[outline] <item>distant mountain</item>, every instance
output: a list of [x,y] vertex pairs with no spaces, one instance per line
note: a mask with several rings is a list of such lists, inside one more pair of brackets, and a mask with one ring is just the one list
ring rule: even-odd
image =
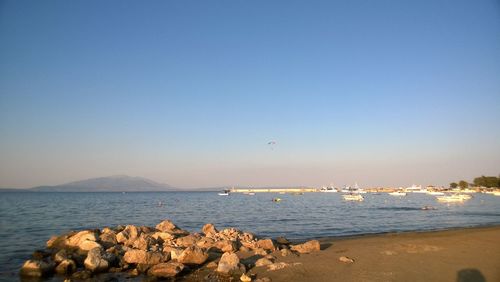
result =
[[174,191],[176,189],[166,184],[161,184],[145,178],[139,177],[132,177],[124,175],[119,175],[117,176],[103,177],[84,180],[53,186],[40,186],[28,189],[32,191],[43,192],[151,192]]

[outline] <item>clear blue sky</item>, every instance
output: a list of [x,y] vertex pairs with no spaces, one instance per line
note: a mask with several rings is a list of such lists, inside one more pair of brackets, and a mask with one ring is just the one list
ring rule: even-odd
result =
[[[142,176],[181,187],[232,185],[299,185],[352,184],[355,180],[362,186],[383,185],[442,184],[483,174],[498,175],[500,170],[500,3],[496,1],[234,1],[5,1],[0,2],[0,187],[26,187],[117,174]],[[271,140],[278,141],[273,150],[266,143]]]

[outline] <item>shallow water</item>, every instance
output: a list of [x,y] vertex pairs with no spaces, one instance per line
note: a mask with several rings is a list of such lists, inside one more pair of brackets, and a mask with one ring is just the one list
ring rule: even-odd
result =
[[[7,281],[17,280],[17,272],[23,261],[29,258],[34,249],[43,248],[49,236],[73,230],[130,224],[154,226],[163,219],[170,219],[182,228],[191,231],[199,231],[203,224],[213,222],[217,228],[234,227],[255,233],[260,236],[274,237],[282,235],[295,240],[301,239],[389,232],[417,231],[500,224],[500,197],[484,194],[475,194],[472,199],[462,204],[446,204],[438,203],[434,196],[423,194],[409,194],[405,197],[397,197],[386,195],[364,194],[365,202],[343,202],[341,193],[309,193],[299,196],[288,194],[263,193],[252,196],[237,194],[222,197],[213,192],[119,193],[25,193],[8,192],[0,194],[0,280]],[[437,210],[421,210],[425,205],[435,207]],[[277,203],[270,201],[275,197],[279,197],[283,200]]]

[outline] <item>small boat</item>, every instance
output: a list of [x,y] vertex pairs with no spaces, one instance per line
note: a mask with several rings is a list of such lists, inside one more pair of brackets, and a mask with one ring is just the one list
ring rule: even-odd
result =
[[272,201],[275,202],[280,202],[281,200],[281,198],[273,198]]
[[322,187],[320,190],[320,192],[329,193],[334,193],[338,192],[334,187],[330,186],[331,187]]
[[229,194],[230,190],[223,190],[223,191],[218,193],[219,196],[229,196]]
[[364,199],[364,197],[362,195],[358,194],[345,194],[347,195],[343,195],[343,199],[346,201],[363,201]]
[[388,193],[389,195],[394,196],[405,196],[408,194],[405,192],[399,191],[396,191]]
[[254,192],[250,192],[246,195],[253,196],[256,194]]
[[440,202],[463,202],[467,200],[471,199],[471,197],[470,195],[458,194],[454,194],[452,195],[448,195],[435,197]]
[[500,191],[494,191],[492,194],[495,196],[500,196]]

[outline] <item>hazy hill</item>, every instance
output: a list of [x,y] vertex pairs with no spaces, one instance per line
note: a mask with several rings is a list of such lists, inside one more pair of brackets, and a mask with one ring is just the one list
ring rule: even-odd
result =
[[159,183],[142,177],[133,177],[122,175],[118,176],[103,177],[84,180],[53,186],[40,186],[32,188],[29,190],[41,192],[147,192],[172,191],[176,189],[166,184]]

